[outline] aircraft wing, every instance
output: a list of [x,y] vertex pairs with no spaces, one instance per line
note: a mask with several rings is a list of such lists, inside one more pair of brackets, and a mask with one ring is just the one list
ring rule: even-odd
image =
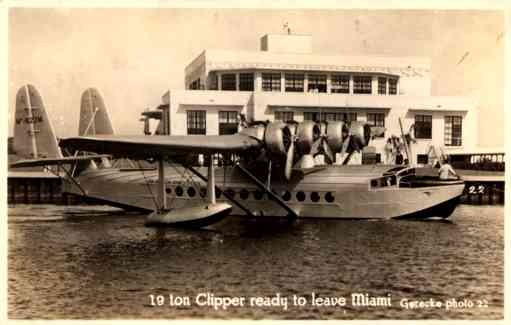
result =
[[109,154],[115,157],[138,158],[157,158],[179,156],[185,153],[241,153],[246,151],[259,149],[262,145],[260,141],[250,136],[242,134],[235,134],[231,135],[198,135],[176,136],[167,135],[155,136],[137,135],[133,136],[111,135],[105,135],[89,137],[73,137],[61,139],[59,145],[64,148],[69,149],[73,152],[77,150],[97,153],[100,154]]

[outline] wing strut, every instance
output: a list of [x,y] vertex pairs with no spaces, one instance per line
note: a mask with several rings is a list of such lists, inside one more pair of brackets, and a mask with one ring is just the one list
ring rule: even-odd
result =
[[161,157],[158,161],[158,192],[159,200],[161,204],[161,208],[157,210],[164,211],[168,211],[167,201],[165,187],[165,180],[164,161]]
[[240,171],[252,180],[254,183],[256,185],[269,196],[269,198],[276,202],[276,203],[288,212],[288,216],[293,218],[297,218],[298,217],[295,211],[288,206],[281,198],[276,195],[270,190],[260,181],[246,169],[243,167],[238,163],[236,165]]
[[209,155],[208,175],[207,186],[208,203],[212,204],[216,204],[215,180],[214,172],[213,155]]

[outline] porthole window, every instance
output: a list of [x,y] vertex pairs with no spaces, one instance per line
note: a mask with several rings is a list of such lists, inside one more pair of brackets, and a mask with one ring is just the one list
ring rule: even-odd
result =
[[205,187],[201,187],[199,191],[200,197],[202,197],[202,198],[206,197],[207,193],[207,191]]
[[301,202],[305,201],[306,196],[304,192],[302,191],[298,191],[300,192],[297,192],[296,196],[297,200]]
[[285,201],[289,201],[291,198],[291,193],[289,191],[285,191],[282,196],[283,200]]
[[190,197],[194,197],[196,195],[196,191],[193,187],[189,187],[187,191],[188,196]]
[[320,199],[320,194],[319,196],[318,192],[313,192],[310,194],[310,198],[312,202],[318,202]]
[[331,192],[327,192],[325,195],[325,200],[330,203],[334,202],[335,201],[335,197],[334,196]]
[[177,186],[175,190],[176,195],[180,197],[181,196],[182,196],[184,192],[182,187],[178,186]]
[[261,191],[256,190],[254,193],[254,198],[257,200],[261,200],[263,198],[263,194],[265,194]]
[[244,189],[243,188],[240,192],[240,198],[244,200],[245,200],[249,197],[249,193],[248,190]]
[[228,188],[225,192],[226,195],[232,198],[234,198],[236,193],[232,188]]
[[167,194],[171,194],[172,192],[171,188],[166,188],[165,191]]

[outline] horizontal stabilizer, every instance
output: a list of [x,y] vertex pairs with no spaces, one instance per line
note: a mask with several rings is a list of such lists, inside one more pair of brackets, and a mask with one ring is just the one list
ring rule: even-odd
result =
[[150,111],[145,111],[141,113],[141,115],[148,118],[157,119],[162,119],[163,113],[160,109],[159,111],[153,110],[148,110]]
[[9,165],[10,168],[17,168],[30,167],[45,166],[58,165],[71,164],[82,161],[90,161],[96,159],[106,158],[110,158],[110,155],[90,155],[86,156],[67,157],[61,158],[49,158],[35,159],[21,160],[16,162]]

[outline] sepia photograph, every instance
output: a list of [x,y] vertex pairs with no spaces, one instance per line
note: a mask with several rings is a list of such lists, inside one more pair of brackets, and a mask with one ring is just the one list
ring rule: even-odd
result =
[[7,314],[8,320],[184,320],[504,320],[505,91],[506,10],[500,9],[406,9],[265,7],[170,6],[126,7],[66,6],[6,7],[7,63],[6,138],[8,154],[6,176]]

